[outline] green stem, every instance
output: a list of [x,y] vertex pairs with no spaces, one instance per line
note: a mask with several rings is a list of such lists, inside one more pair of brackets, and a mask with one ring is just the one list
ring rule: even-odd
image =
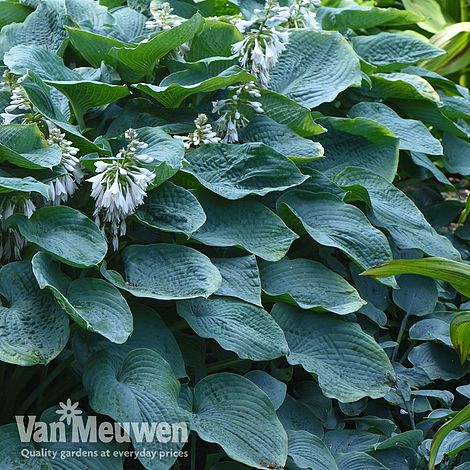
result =
[[397,356],[398,352],[406,327],[409,315],[409,313],[406,313],[402,320],[397,338],[397,343],[394,349],[392,356],[392,361],[395,361]]
[[460,0],[460,12],[461,22],[467,22],[468,20],[468,0]]

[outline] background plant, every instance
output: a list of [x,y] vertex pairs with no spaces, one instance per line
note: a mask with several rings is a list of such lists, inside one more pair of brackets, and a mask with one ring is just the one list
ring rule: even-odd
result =
[[[163,2],[140,0],[0,0],[0,56],[2,60],[0,151],[1,268],[0,273],[0,468],[144,468],[241,469],[245,468],[380,469],[468,468],[468,449],[469,256],[470,97],[466,86],[468,45],[460,33],[441,44],[434,39],[453,21],[465,26],[465,8],[455,13],[450,2],[432,2],[446,20],[423,11],[421,2],[308,0],[281,2],[190,0]],[[71,398],[87,412],[120,422],[187,421],[191,429],[188,459],[140,460],[74,458],[62,463],[43,457],[25,461],[14,421],[14,415],[47,416],[58,402]],[[156,442],[152,449],[165,450],[168,446]]]

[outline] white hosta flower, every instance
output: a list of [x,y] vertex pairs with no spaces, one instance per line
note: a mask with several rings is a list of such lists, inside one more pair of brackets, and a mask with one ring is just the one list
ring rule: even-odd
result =
[[316,18],[316,9],[321,6],[321,2],[318,0],[295,0],[294,4],[290,8],[289,26],[293,28],[312,28],[317,30],[322,29]]
[[25,95],[24,90],[20,86],[16,86],[11,90],[10,104],[5,107],[5,112],[1,114],[4,124],[9,124],[19,117],[24,117],[26,113],[24,111],[31,114],[32,110],[31,104]]
[[266,87],[269,81],[269,74],[271,69],[277,62],[281,53],[285,48],[289,38],[289,33],[286,31],[279,31],[274,28],[269,29],[265,28],[260,31],[256,30],[248,32],[243,40],[233,44],[232,49],[233,54],[239,54],[239,61],[241,66],[257,77],[261,86]]
[[194,121],[196,128],[196,130],[187,136],[180,136],[176,135],[173,137],[183,141],[186,149],[190,149],[192,147],[197,147],[203,144],[205,145],[213,143],[218,143],[222,140],[217,136],[217,133],[213,131],[212,126],[208,121],[207,115],[203,114],[199,114],[197,118]]
[[15,213],[22,214],[29,218],[34,212],[37,209],[28,196],[23,195],[13,196],[7,195],[0,202],[0,225],[1,229],[0,246],[0,259],[4,262],[8,262],[12,260],[21,258],[21,253],[27,244],[26,239],[14,228],[7,227],[5,223],[6,219]]
[[72,142],[66,139],[64,134],[57,127],[50,130],[48,142],[49,145],[57,144],[61,150],[62,158],[59,166],[66,170],[67,174],[59,176],[49,183],[49,195],[48,200],[54,205],[58,205],[68,200],[75,192],[83,177],[83,172],[77,155],[80,149],[72,146]]
[[233,92],[230,98],[213,102],[213,112],[221,115],[217,122],[219,131],[224,134],[222,141],[224,143],[236,143],[239,139],[239,129],[246,126],[249,121],[243,113],[244,109],[250,108],[257,113],[264,113],[262,103],[252,99],[262,97],[254,82],[249,82],[242,85],[228,87],[229,91]]
[[174,10],[167,1],[159,5],[154,1],[152,1],[150,7],[150,11],[152,15],[152,19],[147,21],[145,25],[147,29],[157,31],[164,31],[172,29],[173,27],[181,25],[184,21],[184,18],[182,18],[177,15],[171,14]]
[[130,129],[124,134],[129,144],[114,157],[108,161],[99,161],[95,163],[96,175],[86,180],[92,183],[92,190],[91,195],[95,200],[94,218],[103,231],[106,224],[110,227],[114,249],[118,250],[119,236],[126,235],[126,219],[135,212],[136,208],[141,205],[147,194],[147,188],[154,180],[155,174],[140,165],[145,162],[154,160],[146,155],[138,154],[139,150],[146,148],[147,144],[139,141],[135,130]]

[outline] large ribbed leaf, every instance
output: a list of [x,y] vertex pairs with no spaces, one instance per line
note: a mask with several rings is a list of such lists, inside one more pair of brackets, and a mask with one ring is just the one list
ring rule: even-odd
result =
[[[92,356],[85,368],[83,379],[84,385],[89,395],[90,405],[95,412],[109,416],[118,422],[150,424],[164,422],[175,425],[179,424],[188,432],[189,428],[187,424],[191,415],[177,404],[180,391],[180,385],[168,363],[157,353],[148,349],[135,349],[122,359],[106,351],[101,351]],[[137,439],[133,426],[128,431],[136,450],[145,449],[160,452],[179,450],[185,442],[161,442],[157,439],[151,439],[149,443],[143,438]],[[176,458],[164,453],[161,459],[153,459],[142,454],[139,459],[148,470],[170,468]]]
[[51,168],[60,163],[62,155],[57,145],[49,146],[47,145],[43,136],[36,124],[21,125],[15,124],[5,125],[0,127],[0,161],[7,161],[18,167],[32,169]]
[[270,192],[283,190],[300,184],[307,179],[288,158],[263,144],[245,144],[241,145],[227,144],[214,144],[201,147],[189,153],[187,157],[188,164],[183,171],[194,175],[203,186],[227,199],[240,199],[251,194],[264,195]]
[[42,47],[35,45],[25,45],[16,46],[9,50],[5,55],[3,60],[13,74],[20,75],[24,75],[30,70],[34,71],[42,80],[78,80],[81,78],[79,74],[66,67],[62,58],[56,54]]
[[73,340],[73,347],[76,359],[81,365],[85,365],[92,355],[99,351],[105,350],[122,359],[130,352],[135,349],[144,348],[152,350],[161,355],[164,360],[168,362],[177,378],[182,378],[186,377],[185,366],[181,351],[171,330],[167,327],[165,323],[157,312],[151,308],[145,305],[132,302],[131,307],[134,320],[134,328],[128,340],[123,344],[112,343],[101,335],[89,333],[81,329],[76,331]]
[[271,147],[278,152],[288,157],[294,161],[303,162],[321,158],[324,154],[324,150],[320,143],[304,138],[300,136],[286,125],[280,124],[268,117],[264,116],[256,116],[242,132],[241,137],[243,142],[261,142]]
[[384,66],[413,64],[422,60],[436,57],[446,53],[442,50],[427,42],[410,35],[389,33],[384,32],[375,35],[365,36],[357,36],[352,39],[352,44],[359,56],[371,64],[382,67]]
[[49,186],[31,177],[18,178],[7,176],[2,175],[0,178],[0,193],[25,192],[23,193],[36,192],[47,198],[49,194]]
[[305,309],[312,309],[327,310],[342,315],[354,312],[360,309],[366,302],[361,299],[357,291],[343,278],[318,262],[300,258],[290,260],[286,259],[273,263],[260,261],[259,265],[262,285],[262,289],[269,298],[288,302]]
[[55,206],[51,207],[44,207],[36,211],[29,220],[26,216],[15,215],[10,219],[11,223],[17,225],[21,233],[29,242],[33,243],[56,258],[71,266],[84,267],[93,266],[99,263],[105,256],[107,249],[106,241],[99,229],[90,219],[74,208],[63,206]]
[[46,253],[40,252],[35,255],[32,261],[34,274],[41,289],[50,289],[57,301],[63,308],[81,327],[93,332],[97,332],[115,343],[123,343],[129,338],[133,328],[132,314],[127,303],[118,290],[112,285],[104,280],[92,278],[82,278],[73,281],[60,271],[59,267],[55,265]]
[[149,193],[144,204],[137,209],[136,214],[137,219],[144,224],[166,232],[173,232],[182,233],[189,236],[204,224],[206,220],[206,216],[202,207],[194,195],[189,191],[170,182],[166,182],[161,185]]
[[276,92],[281,93],[308,108],[313,108],[323,103],[333,101],[339,93],[351,86],[361,86],[361,76],[359,59],[343,36],[337,33],[330,33],[311,30],[304,30],[291,33],[288,45],[271,73],[269,88]]
[[176,108],[189,96],[196,93],[215,91],[237,83],[251,81],[253,80],[253,76],[237,65],[235,65],[217,74],[211,74],[209,70],[199,70],[189,69],[171,74],[164,79],[158,86],[149,84],[141,83],[133,86],[137,89],[147,94],[167,107]]
[[258,361],[274,359],[288,354],[288,347],[283,332],[272,318],[270,314],[263,309],[233,298],[225,297],[214,297],[209,299],[195,299],[179,302],[177,306],[178,312],[198,335],[205,338],[213,338],[226,350],[234,351],[240,358]]
[[429,224],[416,206],[404,193],[381,177],[369,171],[357,168],[348,168],[335,177],[335,182],[342,187],[351,191],[351,196],[362,199],[370,200],[372,207],[370,214],[371,221],[377,226],[384,228],[389,232],[393,240],[401,249],[416,248],[432,256],[439,256],[452,259],[460,259],[460,255],[447,238],[438,234]]
[[444,148],[444,152],[443,161],[446,168],[450,173],[457,173],[463,175],[470,175],[470,143],[451,134],[444,134],[443,144]]
[[51,207],[44,207],[36,211],[29,220],[26,216],[16,215],[11,217],[10,221],[18,227],[20,232],[29,242],[33,243],[56,258],[71,266],[86,267],[96,265],[102,261],[107,251],[106,241],[99,229],[90,219],[77,210],[64,206],[53,206]]
[[214,293],[217,295],[235,297],[255,305],[261,306],[261,284],[257,262],[255,255],[250,255],[233,258],[212,258],[211,260],[220,272],[222,276],[222,283],[219,289]]
[[195,404],[192,426],[203,440],[220,444],[228,456],[251,467],[262,469],[271,468],[281,468],[285,466],[287,455],[287,435],[277,417],[272,403],[266,394],[248,379],[231,373],[222,373],[209,376],[197,383],[194,390]]
[[400,149],[423,153],[433,155],[442,155],[443,150],[440,142],[430,132],[423,122],[415,120],[402,118],[394,111],[386,105],[382,103],[363,102],[352,107],[349,113],[351,117],[363,117],[375,121],[388,128],[400,140],[399,145]]
[[362,267],[368,268],[392,259],[391,249],[384,234],[372,226],[364,214],[359,209],[352,205],[344,203],[341,199],[334,195],[327,193],[316,193],[295,190],[287,193],[278,200],[278,211],[287,220],[298,220],[310,236],[320,244],[337,248],[343,251]]
[[264,259],[271,261],[276,261],[282,258],[287,252],[292,243],[298,236],[288,228],[278,216],[260,202],[250,199],[246,199],[239,201],[230,201],[199,191],[198,198],[208,219],[203,226],[192,235],[194,239],[207,245],[224,247],[235,246],[240,247]]
[[53,86],[68,98],[71,107],[78,122],[83,124],[83,118],[84,114],[94,107],[98,107],[112,103],[128,95],[130,90],[124,85],[115,85],[93,81],[87,81],[83,80],[79,81],[59,81],[47,80],[46,83]]
[[378,123],[368,119],[362,118],[349,119],[341,118],[325,118],[318,121],[328,129],[327,133],[314,137],[317,141],[321,143],[325,152],[325,158],[309,163],[308,167],[325,173],[329,176],[334,175],[350,166],[356,166],[370,170],[382,176],[392,183],[395,176],[398,164],[399,148],[399,141],[390,130]]
[[439,96],[435,89],[422,77],[401,72],[387,74],[383,73],[376,73],[371,76],[373,87],[373,92],[382,99],[395,98],[393,99],[420,100],[427,100],[433,102],[439,102]]
[[290,430],[287,432],[288,438],[288,454],[292,459],[298,468],[304,469],[327,470],[337,470],[338,468],[332,454],[320,438],[306,431],[300,431]]
[[211,263],[209,258],[196,250],[185,246],[161,243],[154,245],[132,245],[125,248],[122,254],[125,272],[124,277],[116,271],[108,270],[103,266],[102,271],[104,276],[119,288],[127,291],[138,297],[144,297],[165,300],[185,299],[199,297],[207,297],[216,291],[220,287],[222,279],[220,274],[216,267]]
[[341,8],[329,8],[323,7],[319,9],[318,16],[324,29],[344,30],[349,28],[352,29],[363,29],[372,28],[381,25],[401,25],[412,24],[421,19],[420,15],[414,13],[393,8],[378,8],[367,6],[359,6],[354,4]]
[[388,469],[377,460],[367,454],[363,452],[347,452],[349,453],[340,454],[336,457],[336,461],[339,470],[386,470]]
[[69,322],[66,314],[55,301],[51,293],[40,290],[32,271],[31,265],[29,261],[9,263],[0,270],[0,292],[7,301],[9,306],[0,306],[0,359],[4,362],[25,366],[31,366],[39,364],[47,364],[61,352],[67,343],[69,335]]
[[381,347],[355,323],[340,318],[332,314],[303,311],[295,307],[278,303],[273,308],[272,315],[284,331],[289,346],[290,352],[287,358],[291,364],[300,364],[308,371],[316,375],[323,392],[327,397],[334,398],[346,403],[353,402],[367,396],[374,398],[383,397],[389,389],[388,376],[394,372],[387,356]]
[[29,45],[34,44],[56,52],[60,47],[65,37],[65,32],[63,26],[66,20],[64,4],[57,0],[50,0],[40,2],[35,10],[27,17],[23,23],[15,23],[9,24],[3,27],[0,33],[0,57],[15,45],[22,44]]

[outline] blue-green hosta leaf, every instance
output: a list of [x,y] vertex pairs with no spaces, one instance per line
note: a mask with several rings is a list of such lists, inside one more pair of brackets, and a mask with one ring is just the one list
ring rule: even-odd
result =
[[264,259],[275,262],[285,256],[292,243],[298,236],[287,227],[277,215],[260,202],[250,199],[246,199],[238,201],[230,201],[199,191],[198,198],[206,214],[207,219],[203,226],[192,235],[194,239],[210,246],[219,246],[224,247],[235,246],[240,247]]
[[[316,403],[312,408],[303,401],[295,399],[288,394],[287,394],[282,405],[277,412],[279,418],[286,430],[306,431],[319,437],[323,437],[324,433],[322,422],[316,413],[318,408]],[[319,387],[318,388],[323,399],[328,401],[328,399],[324,397]]]
[[360,86],[362,80],[359,59],[349,44],[341,34],[334,32],[323,32],[311,30],[304,30],[291,33],[288,44],[271,72],[269,88],[274,91],[282,94],[308,108],[314,108],[323,103],[333,101],[339,93],[352,86]]
[[440,141],[433,136],[425,125],[420,121],[402,118],[393,110],[382,103],[365,102],[354,105],[351,109],[349,113],[351,117],[363,117],[375,121],[388,128],[400,140],[399,147],[401,149],[433,155],[442,155],[443,150]]
[[214,339],[226,350],[234,351],[240,358],[258,361],[271,360],[288,354],[288,348],[284,334],[268,312],[261,308],[230,297],[213,297],[209,299],[201,298],[178,302],[177,311],[189,324],[194,331],[201,337]]
[[436,306],[438,299],[438,291],[436,283],[433,279],[428,278],[411,274],[400,275],[398,282],[399,288],[392,293],[394,303],[406,312],[412,315],[422,316],[433,312]]
[[300,136],[286,125],[278,123],[269,117],[263,116],[255,116],[245,128],[241,131],[241,138],[243,142],[261,142],[269,146],[292,160],[300,163],[317,159],[323,157],[324,150],[320,143],[304,138]]
[[29,241],[50,254],[55,258],[69,265],[79,267],[88,267],[96,265],[102,261],[107,251],[107,243],[98,227],[87,217],[77,210],[64,206],[54,206],[39,208],[29,219],[25,216],[19,215],[12,216],[9,220],[17,226],[21,234]]
[[381,25],[400,25],[413,24],[422,19],[420,16],[408,11],[405,11],[393,8],[379,8],[367,6],[360,6],[353,4],[354,5],[338,8],[321,7],[318,11],[318,17],[324,29],[344,30],[349,28],[352,29],[366,29],[375,27]]
[[299,221],[310,236],[320,244],[337,248],[343,251],[362,267],[366,268],[374,266],[392,258],[392,252],[384,234],[372,226],[364,214],[357,207],[345,203],[337,196],[327,193],[314,193],[307,191],[293,190],[280,197],[277,203],[279,213],[287,220],[292,219]]
[[382,67],[392,65],[406,65],[413,64],[422,60],[440,56],[446,52],[434,46],[430,43],[413,36],[405,34],[383,32],[375,35],[365,36],[356,36],[352,38],[352,44],[355,50],[364,60],[373,65]]
[[404,193],[381,177],[369,171],[358,168],[348,168],[334,178],[335,182],[340,186],[351,191],[354,196],[362,199],[367,197],[372,205],[370,216],[372,223],[387,230],[400,249],[418,249],[432,256],[439,256],[452,259],[460,259],[460,255],[447,238],[438,234],[429,224],[416,206]]
[[21,125],[17,124],[8,124],[0,127],[0,161],[7,161],[18,167],[32,169],[51,168],[61,162],[62,155],[58,145],[48,146],[43,136],[36,124]]
[[94,144],[81,134],[77,127],[71,125],[61,111],[57,108],[51,95],[53,89],[44,83],[44,82],[38,75],[31,71],[29,71],[26,76],[22,79],[21,86],[24,90],[29,100],[33,105],[34,109],[51,121],[65,132],[68,138],[78,147],[84,152],[95,152],[106,153],[103,149]]
[[277,410],[281,407],[286,397],[287,385],[279,380],[273,377],[266,372],[262,370],[252,370],[247,372],[244,376],[253,382],[267,394],[273,404],[274,408]]
[[134,328],[128,340],[123,344],[112,343],[101,335],[89,333],[83,330],[77,330],[73,338],[73,348],[76,360],[82,365],[85,365],[92,355],[99,351],[105,350],[122,359],[133,350],[143,348],[152,350],[160,354],[164,360],[168,362],[177,378],[182,378],[186,377],[185,365],[181,351],[172,332],[166,325],[158,313],[150,307],[142,304],[132,303],[131,308],[134,319]]
[[144,153],[154,159],[148,166],[156,173],[155,184],[159,184],[172,176],[176,171],[182,167],[182,163],[185,155],[183,143],[179,140],[173,138],[163,130],[157,127],[143,127],[137,129],[139,140],[149,144]]
[[447,177],[433,162],[426,154],[415,152],[411,152],[410,155],[412,160],[414,164],[424,168],[430,172],[437,180],[445,185],[453,188],[453,184]]
[[230,144],[214,144],[201,147],[187,154],[188,165],[184,167],[183,171],[194,175],[203,186],[227,199],[240,199],[250,194],[265,195],[274,191],[281,191],[300,184],[307,179],[289,159],[264,144],[249,144],[240,145]]
[[[190,413],[179,406],[178,399],[181,387],[170,366],[158,353],[148,349],[135,349],[127,354],[124,358],[120,358],[107,351],[101,351],[94,354],[85,367],[83,378],[83,382],[89,396],[90,405],[95,412],[111,417],[118,422],[138,423],[147,424],[150,429],[151,423],[167,422],[171,425],[180,425],[180,431],[186,431],[187,436]],[[133,442],[133,446],[137,450],[144,449],[157,452],[170,450],[177,451],[182,448],[185,442],[172,442],[164,443],[155,438],[149,442],[137,438],[132,426],[128,432]],[[161,458],[154,459],[140,455],[140,460],[144,467],[150,470],[158,470],[170,468],[176,459],[169,454]],[[178,439],[178,434],[173,436]]]
[[192,248],[180,245],[162,243],[153,245],[131,245],[126,247],[122,254],[125,273],[124,277],[116,271],[108,270],[102,265],[102,272],[105,278],[121,289],[128,291],[137,297],[153,298],[160,300],[169,300],[186,299],[198,297],[207,297],[219,289],[222,281],[220,273],[207,256]]
[[21,44],[10,49],[5,55],[3,60],[5,64],[13,74],[23,76],[30,70],[34,71],[42,80],[62,80],[66,81],[81,80],[81,75],[65,66],[63,59],[53,52],[37,45],[33,45]]
[[227,22],[219,21],[214,21],[206,19],[201,31],[192,39],[190,49],[184,58],[189,62],[194,62],[205,58],[220,57],[227,57],[232,55],[231,47],[235,43],[243,40],[243,36],[237,28]]
[[[123,470],[123,465],[121,457],[115,456],[113,452],[119,452],[119,447],[115,441],[106,444],[99,441],[94,443],[81,442],[77,443],[71,442],[71,427],[66,426],[66,433],[67,443],[56,442],[44,443],[22,442],[16,423],[0,426],[0,466],[5,469],[40,470],[46,469],[51,470],[77,470],[81,468],[86,468],[90,470]],[[49,408],[37,420],[52,426],[58,422],[59,417],[57,408]],[[68,457],[60,458],[62,452]],[[89,457],[90,453],[97,455],[92,458]],[[29,456],[24,453],[28,452]]]
[[368,432],[363,430],[343,429],[334,429],[326,433],[324,437],[324,441],[330,450],[335,454],[345,453],[351,451],[369,451],[373,449],[375,444],[377,444],[381,438],[380,434]]
[[444,148],[444,152],[443,161],[446,168],[450,173],[456,173],[465,176],[470,175],[470,143],[451,134],[444,134],[443,144]]
[[188,237],[199,228],[203,225],[206,220],[206,216],[202,207],[196,198],[191,192],[168,181],[150,192],[145,200],[145,203],[138,208],[135,214],[138,220],[144,224],[166,232],[170,232],[183,233]]
[[373,86],[372,90],[376,95],[385,100],[389,98],[395,98],[410,100],[427,100],[436,103],[440,101],[438,94],[428,81],[421,77],[400,72],[386,74],[384,73],[376,73],[371,76]]
[[258,306],[262,306],[261,301],[261,284],[257,262],[255,255],[251,255],[234,258],[212,258],[211,262],[215,265],[222,275],[222,283],[219,289],[214,293],[217,295],[235,297]]
[[249,73],[237,65],[235,65],[217,74],[211,74],[206,71],[186,70],[176,72],[166,77],[158,86],[149,84],[141,83],[133,86],[137,89],[147,94],[165,106],[171,108],[177,108],[187,97],[197,93],[210,92],[225,88],[236,83],[248,82],[253,80],[253,76]]
[[338,470],[335,460],[330,451],[320,438],[306,431],[301,431],[287,430],[288,440],[288,454],[292,459],[298,468],[316,470]]
[[64,25],[66,21],[66,14],[63,2],[56,0],[41,1],[33,13],[29,14],[23,23],[14,23],[4,26],[0,33],[0,57],[14,46],[20,44],[37,45],[56,52],[60,47],[65,37]]
[[7,25],[11,23],[18,23],[24,21],[28,15],[32,12],[31,8],[25,5],[18,3],[14,0],[7,0],[0,3],[0,29]]
[[459,358],[456,352],[451,348],[439,343],[426,342],[412,349],[408,356],[409,361],[414,365],[424,370],[431,380],[456,380],[468,373],[469,369],[468,362],[464,364],[460,364]]
[[346,453],[336,455],[336,462],[339,470],[386,470],[388,469],[377,460],[367,454],[363,452],[348,452]]
[[266,262],[260,260],[259,265],[263,292],[271,299],[281,300],[298,306],[304,309],[313,309],[326,310],[341,315],[349,314],[360,309],[366,302],[361,299],[355,288],[339,275],[318,262],[300,258],[290,260],[286,258],[274,263]]
[[409,330],[408,335],[411,340],[426,341],[439,341],[448,346],[452,346],[449,333],[449,323],[437,318],[426,318],[428,319],[421,320],[413,324]]
[[118,37],[124,41],[131,42],[140,36],[144,35],[146,30],[145,25],[147,17],[141,13],[131,8],[125,7],[114,9],[111,14],[114,20],[113,30],[118,32]]
[[173,50],[192,39],[197,32],[198,34],[204,23],[204,19],[200,14],[195,14],[194,16],[180,25],[159,33],[154,36],[147,42],[142,42],[133,46],[126,45],[123,47],[114,47],[109,51],[109,55],[117,60],[131,71],[128,73],[121,73],[124,80],[131,78],[136,80],[140,77],[145,77],[152,73],[159,60]]
[[46,83],[52,86],[68,98],[71,107],[78,122],[83,124],[83,116],[91,109],[112,103],[130,94],[126,85],[115,85],[94,81],[77,80],[73,81],[65,81],[47,80]]
[[180,25],[169,30],[160,32],[147,41],[134,44],[128,44],[117,39],[74,28],[67,28],[68,36],[74,48],[94,67],[99,67],[102,61],[118,70],[122,78],[126,81],[137,81],[147,76],[151,77],[159,60],[174,49],[191,39],[200,29],[205,20],[197,13],[192,18]]
[[32,192],[36,192],[47,198],[49,194],[49,186],[31,177],[17,178],[8,176],[5,172],[0,172],[0,193],[23,192],[27,193]]
[[73,281],[61,272],[59,268],[55,265],[46,253],[40,252],[33,257],[32,263],[35,276],[41,289],[49,289],[63,309],[83,328],[93,332],[97,332],[115,343],[124,343],[129,337],[133,329],[132,314],[126,301],[118,290],[111,284],[100,279],[90,278],[81,278]]
[[265,115],[269,117],[280,124],[286,125],[297,133],[302,136],[309,136],[324,133],[325,129],[314,121],[311,111],[307,108],[280,93],[265,89],[260,89],[261,96],[259,100],[262,104]]
[[59,355],[67,343],[69,335],[69,323],[67,315],[54,300],[53,294],[41,290],[36,281],[29,261],[8,263],[0,271],[0,292],[7,301],[9,305],[0,307],[0,357],[2,361],[23,366],[31,366],[41,364],[46,364]]
[[108,24],[112,24],[113,18],[106,7],[92,0],[82,0],[78,1],[74,0],[65,0],[65,4],[68,16],[72,19],[75,24],[84,25],[87,27],[98,28]]
[[308,312],[289,305],[278,303],[273,307],[272,315],[284,331],[290,350],[287,360],[294,365],[300,364],[307,371],[315,374],[318,378],[319,384],[325,396],[337,399],[344,403],[350,403],[367,396],[374,398],[381,398],[388,392],[389,388],[387,377],[393,370],[387,355],[372,337],[363,332],[358,324],[328,313]]
[[307,164],[308,168],[323,172],[328,176],[334,175],[350,166],[356,166],[370,170],[382,176],[392,183],[397,170],[399,153],[399,141],[390,130],[378,123],[368,119],[362,118],[349,119],[343,118],[322,118],[319,122],[328,129],[327,133],[314,137],[317,141],[321,143],[325,151],[325,158]]
[[208,376],[197,383],[194,391],[195,403],[192,427],[204,441],[219,443],[230,458],[243,463],[251,467],[263,469],[284,467],[287,457],[287,435],[277,417],[272,403],[267,395],[248,379],[231,373],[221,373]]

